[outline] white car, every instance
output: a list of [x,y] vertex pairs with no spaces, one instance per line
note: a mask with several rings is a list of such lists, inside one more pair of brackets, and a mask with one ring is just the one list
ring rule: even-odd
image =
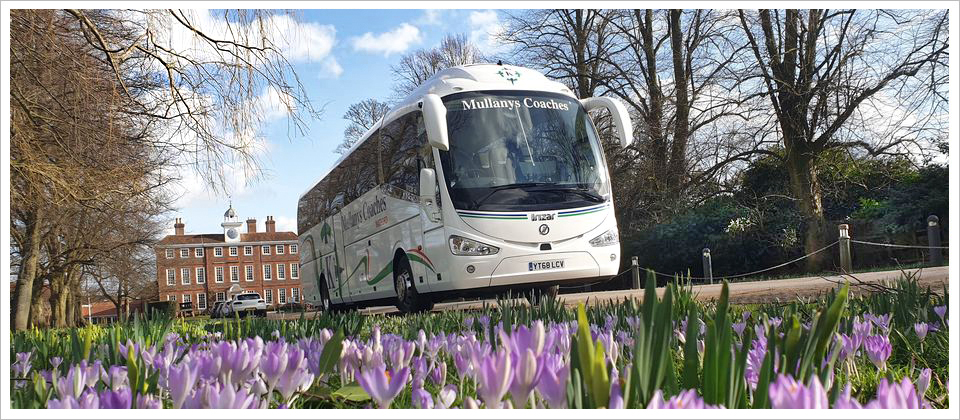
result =
[[225,303],[223,311],[226,317],[232,317],[234,313],[244,316],[251,313],[261,317],[266,317],[266,304],[264,299],[257,293],[242,293],[237,295],[231,300]]

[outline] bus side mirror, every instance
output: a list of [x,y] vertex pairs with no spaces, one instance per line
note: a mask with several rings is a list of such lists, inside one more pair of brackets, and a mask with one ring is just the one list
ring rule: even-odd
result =
[[606,97],[592,97],[581,100],[581,102],[587,112],[601,108],[607,109],[611,115],[619,137],[621,146],[626,147],[633,143],[633,129],[629,114],[624,105],[618,100]]
[[425,211],[427,216],[432,222],[436,222],[440,220],[440,213],[436,201],[437,184],[435,170],[427,167],[420,170],[419,190],[420,196],[420,201]]
[[431,146],[443,151],[449,150],[449,144],[446,120],[446,109],[440,97],[435,94],[426,94],[422,100],[422,111],[424,124],[427,134],[428,141]]

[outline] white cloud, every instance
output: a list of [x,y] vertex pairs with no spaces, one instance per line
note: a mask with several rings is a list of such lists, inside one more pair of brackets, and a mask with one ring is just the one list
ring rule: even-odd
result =
[[423,14],[415,23],[423,25],[438,25],[442,24],[441,16],[444,14],[445,10],[441,9],[426,9]]
[[469,18],[470,40],[474,43],[486,54],[493,54],[502,51],[505,46],[496,39],[504,30],[504,26],[495,10],[487,10],[485,11],[474,11],[470,13]]
[[390,31],[375,35],[372,32],[368,32],[359,37],[353,38],[352,43],[354,50],[375,53],[383,53],[385,57],[395,53],[401,53],[409,49],[412,45],[421,41],[421,32],[417,27],[407,23],[402,23],[400,26]]
[[297,233],[297,224],[295,218],[279,215],[281,216],[275,216],[274,219],[276,222],[276,232],[286,232],[288,231]]
[[343,73],[343,69],[339,63],[335,58],[332,56],[320,63],[322,70],[318,77],[325,78],[337,78]]

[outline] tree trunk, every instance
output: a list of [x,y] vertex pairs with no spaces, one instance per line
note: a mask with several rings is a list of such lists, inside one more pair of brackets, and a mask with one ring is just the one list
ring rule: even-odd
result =
[[30,322],[31,301],[33,297],[33,289],[36,276],[40,250],[41,215],[39,211],[34,212],[28,212],[24,219],[26,232],[24,248],[20,250],[22,257],[15,290],[13,319],[14,319],[13,330],[26,330]]
[[684,55],[683,33],[681,27],[681,10],[673,10],[669,12],[672,57],[673,66],[676,103],[675,125],[668,172],[667,186],[668,200],[675,202],[679,202],[683,177],[686,172],[686,152],[689,134],[689,108],[686,61]]
[[[823,209],[821,187],[818,180],[816,164],[811,155],[806,153],[788,153],[786,159],[786,166],[789,175],[791,191],[797,200],[798,206],[804,225],[804,252],[808,254],[825,247],[826,227],[826,222]],[[804,269],[810,273],[820,272],[827,269],[830,260],[828,252],[821,252],[804,259]]]

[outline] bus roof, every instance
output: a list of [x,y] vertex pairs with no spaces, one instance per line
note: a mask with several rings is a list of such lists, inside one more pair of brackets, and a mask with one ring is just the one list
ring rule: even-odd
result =
[[298,201],[318,184],[377,129],[383,124],[403,115],[417,107],[424,95],[432,93],[442,97],[455,93],[488,90],[514,90],[543,91],[564,94],[576,99],[575,94],[566,86],[561,83],[550,80],[538,71],[524,67],[484,63],[458,66],[441,70],[424,82],[393,107],[385,116],[378,121],[314,182],[299,196]]

